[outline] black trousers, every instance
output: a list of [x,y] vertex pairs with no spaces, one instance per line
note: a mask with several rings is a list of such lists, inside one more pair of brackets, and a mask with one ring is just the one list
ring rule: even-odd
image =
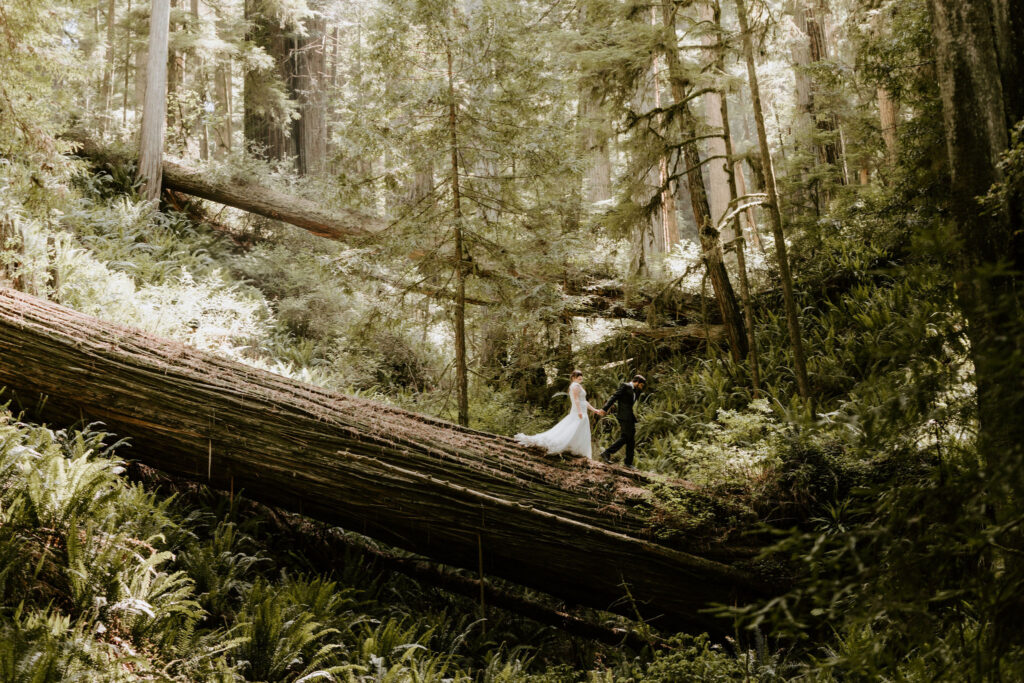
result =
[[604,460],[610,460],[610,456],[615,453],[624,446],[626,447],[624,463],[627,466],[632,466],[634,456],[636,427],[635,422],[629,421],[620,421],[620,437],[598,456]]

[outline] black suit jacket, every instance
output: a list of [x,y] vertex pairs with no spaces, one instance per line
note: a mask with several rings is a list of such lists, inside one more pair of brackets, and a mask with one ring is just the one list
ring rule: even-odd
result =
[[633,386],[629,383],[622,383],[603,406],[603,409],[606,413],[615,403],[617,419],[621,422],[626,422],[635,423],[637,420],[633,412],[633,406],[637,397],[637,393]]

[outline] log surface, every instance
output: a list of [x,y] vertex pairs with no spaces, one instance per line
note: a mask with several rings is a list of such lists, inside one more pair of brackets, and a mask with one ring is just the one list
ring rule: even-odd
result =
[[658,541],[642,511],[649,493],[644,475],[578,458],[545,457],[505,437],[479,432],[370,401],[336,394],[115,324],[108,323],[12,290],[0,288],[0,382],[17,406],[37,406],[45,395],[38,417],[58,425],[97,420],[119,435],[131,437],[131,449],[125,455],[171,474],[187,476],[365,534],[447,564],[478,570],[481,554],[484,573],[534,587],[571,602],[650,619],[658,626],[720,631],[727,627],[701,612],[711,603],[732,603],[760,593],[760,583],[741,570]]

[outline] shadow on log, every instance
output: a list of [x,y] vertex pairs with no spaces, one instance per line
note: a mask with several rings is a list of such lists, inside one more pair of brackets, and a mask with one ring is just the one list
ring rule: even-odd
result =
[[742,602],[762,592],[761,582],[744,571],[656,541],[644,512],[650,496],[644,476],[578,458],[543,457],[518,445],[510,438],[479,432],[362,399],[340,395],[89,316],[7,289],[0,289],[0,382],[22,406],[36,406],[45,397],[37,417],[58,424],[97,419],[114,432],[132,439],[131,457],[160,470],[201,480],[219,489],[245,490],[251,498],[333,523],[446,563],[535,587],[567,601],[649,619],[659,628],[722,631],[728,626],[702,612],[712,603]]
[[283,549],[300,544],[303,558],[320,567],[337,567],[357,558],[370,564],[374,572],[397,572],[421,583],[439,588],[448,593],[465,597],[479,605],[482,597],[487,609],[498,608],[564,631],[568,634],[616,646],[624,645],[635,650],[663,645],[663,640],[651,629],[637,630],[624,621],[615,628],[599,621],[590,610],[579,610],[582,614],[574,614],[549,596],[515,587],[489,577],[482,580],[474,574],[431,562],[421,557],[392,552],[370,539],[311,518],[268,506],[241,496],[237,498],[226,492],[216,492],[194,481],[171,476],[134,461],[128,470],[132,479],[143,483],[147,489],[174,495],[195,505],[211,504],[211,496],[222,504],[236,505],[244,516],[255,515],[265,524],[264,533],[270,532]]

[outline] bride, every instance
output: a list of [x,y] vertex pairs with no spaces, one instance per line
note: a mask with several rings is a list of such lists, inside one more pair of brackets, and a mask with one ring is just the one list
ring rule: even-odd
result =
[[592,458],[591,441],[591,434],[588,411],[604,416],[604,411],[593,407],[586,401],[586,393],[581,384],[583,373],[579,370],[574,370],[571,375],[571,382],[568,393],[571,401],[571,409],[568,415],[548,431],[535,435],[515,434],[515,440],[524,445],[542,447],[550,453],[568,452],[588,458]]

